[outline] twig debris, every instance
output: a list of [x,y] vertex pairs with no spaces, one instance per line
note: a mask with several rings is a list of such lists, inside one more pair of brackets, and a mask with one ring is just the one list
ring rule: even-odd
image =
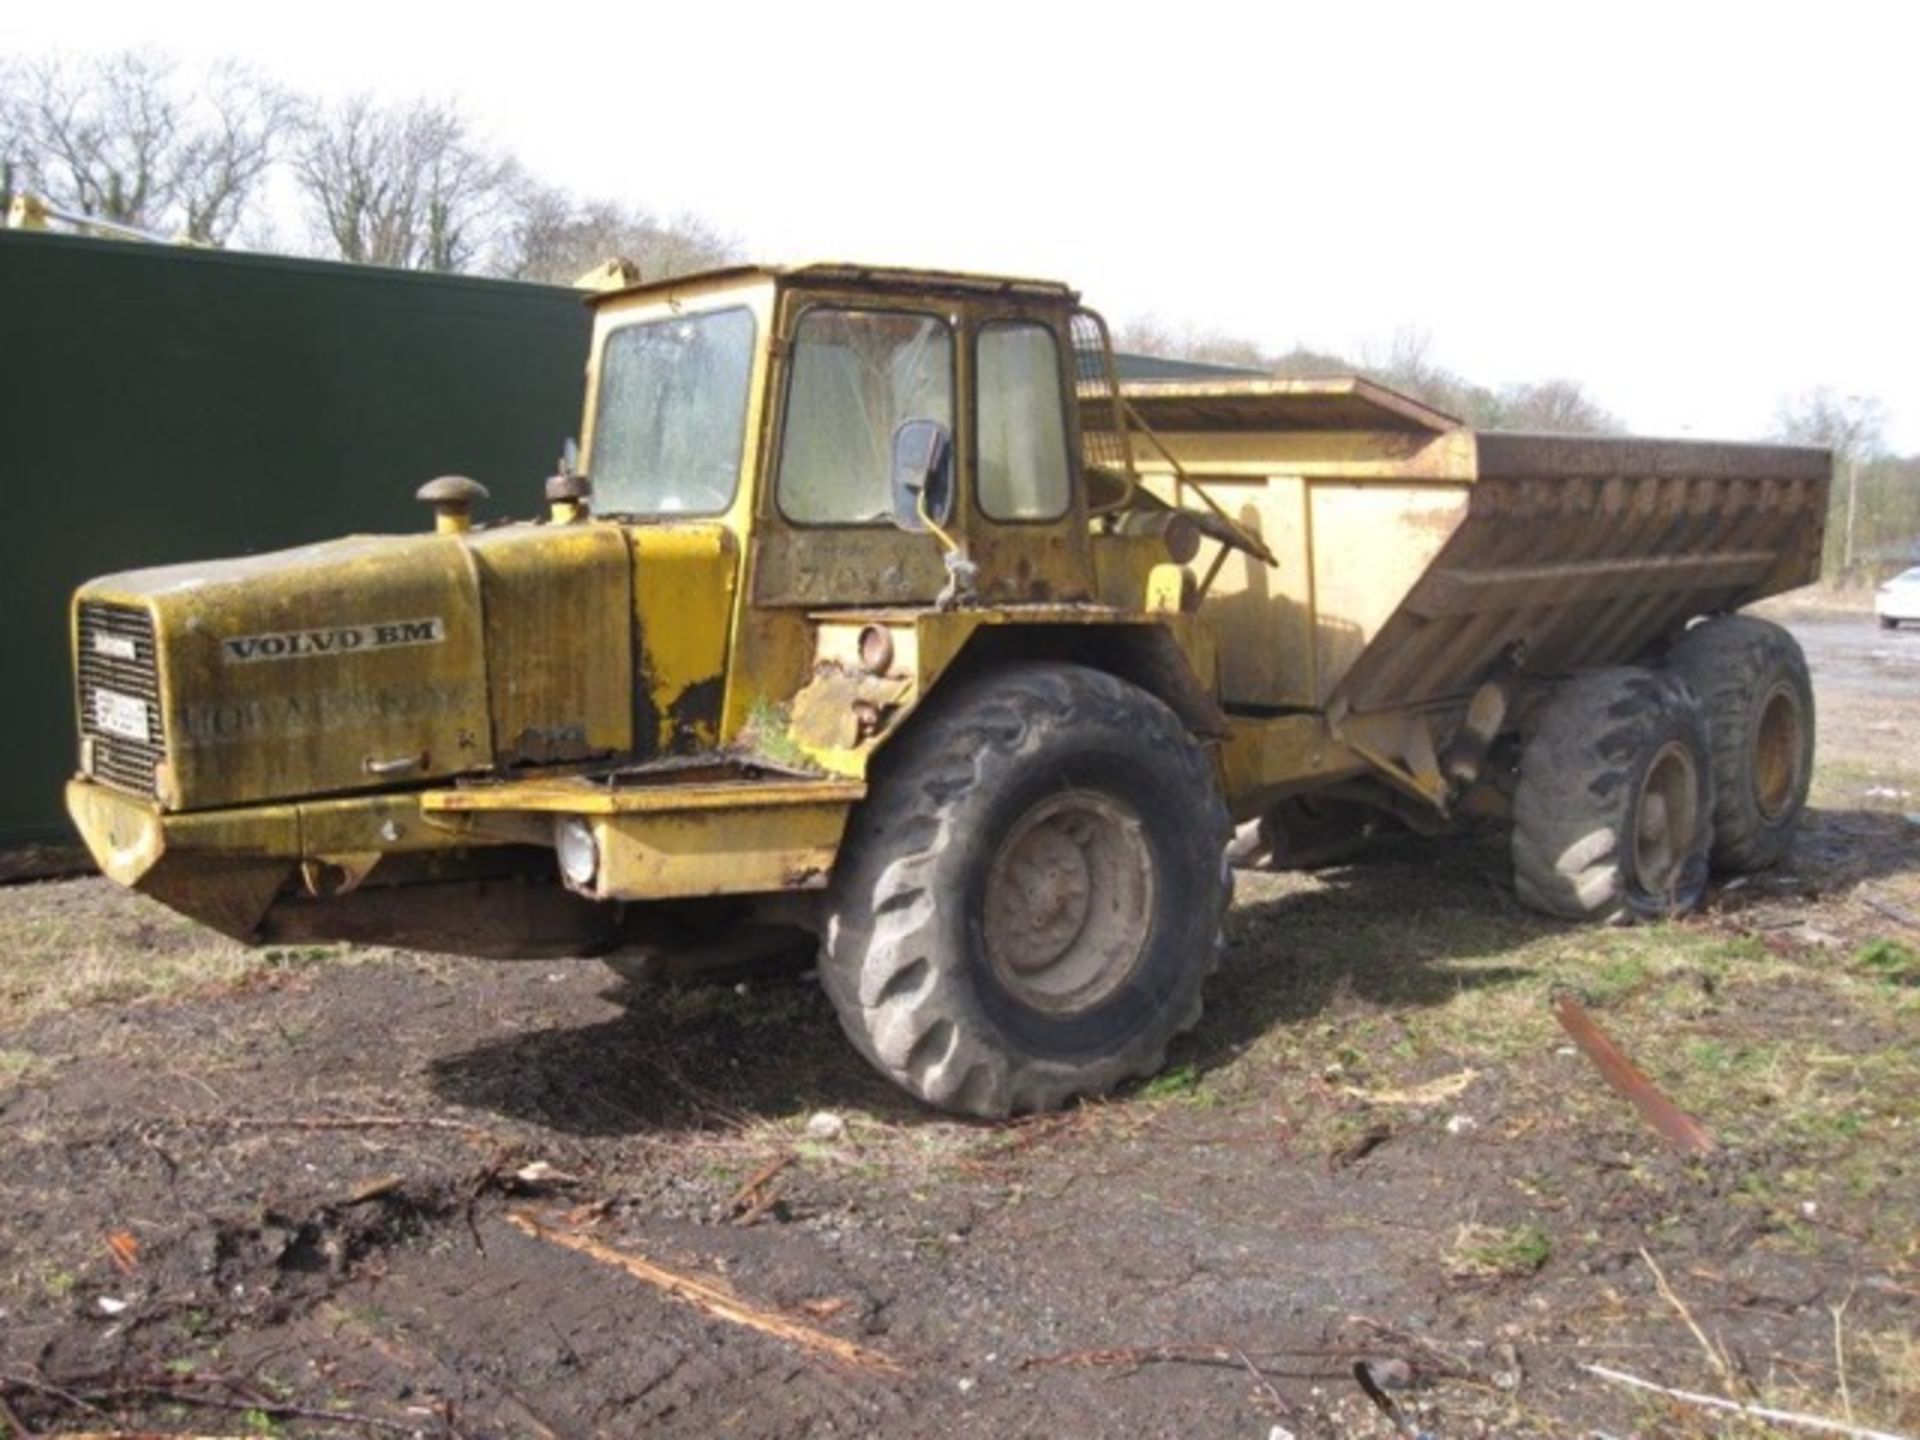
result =
[[604,1265],[609,1265],[711,1316],[828,1356],[855,1369],[901,1374],[902,1367],[888,1355],[747,1303],[703,1281],[676,1273],[640,1256],[617,1250],[587,1236],[552,1228],[525,1211],[514,1211],[507,1216],[508,1222],[529,1236],[575,1251]]
[[747,1227],[755,1224],[773,1209],[780,1199],[780,1188],[775,1182],[797,1159],[791,1151],[769,1162],[749,1177],[729,1199],[725,1212],[738,1226]]
[[1717,1150],[1716,1142],[1704,1125],[1680,1109],[1642,1074],[1571,996],[1562,995],[1556,1007],[1556,1015],[1562,1027],[1593,1064],[1610,1087],[1629,1101],[1649,1125],[1684,1153],[1699,1155]]
[[1638,1252],[1652,1274],[1659,1294],[1677,1312],[1720,1376],[1723,1386],[1731,1397],[1739,1389],[1731,1366],[1724,1351],[1706,1334],[1689,1309],[1672,1288],[1664,1272],[1647,1249],[1643,1245]]
[[1863,890],[1857,894],[1861,902],[1882,915],[1912,929],[1920,931],[1920,915],[1904,907]]
[[1657,1394],[1690,1405],[1738,1414],[1751,1418],[1851,1437],[1855,1440],[1912,1440],[1895,1433],[1868,1428],[1847,1422],[1673,1388],[1607,1367],[1589,1363],[1582,1366],[1584,1370],[1608,1382]]

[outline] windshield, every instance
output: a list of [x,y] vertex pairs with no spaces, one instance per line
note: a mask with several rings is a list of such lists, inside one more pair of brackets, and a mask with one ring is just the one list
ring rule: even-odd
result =
[[755,331],[752,313],[743,307],[628,325],[609,334],[602,355],[591,464],[594,506],[601,513],[641,515],[715,515],[729,508],[738,482]]

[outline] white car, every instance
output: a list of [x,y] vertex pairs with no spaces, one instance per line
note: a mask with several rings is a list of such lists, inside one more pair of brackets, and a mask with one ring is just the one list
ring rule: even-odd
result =
[[1880,586],[1875,597],[1875,611],[1883,628],[1894,629],[1901,621],[1920,622],[1920,565],[1901,573]]

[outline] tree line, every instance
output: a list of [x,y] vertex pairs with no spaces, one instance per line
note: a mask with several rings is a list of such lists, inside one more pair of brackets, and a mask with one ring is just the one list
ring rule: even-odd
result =
[[1128,352],[1246,367],[1286,378],[1346,373],[1363,375],[1481,429],[1547,430],[1576,433],[1624,434],[1625,423],[1592,398],[1580,382],[1564,377],[1494,388],[1470,381],[1439,361],[1430,335],[1418,329],[1402,329],[1381,355],[1355,357],[1298,346],[1283,352],[1268,351],[1252,340],[1218,330],[1171,324],[1151,314],[1122,324],[1115,332],[1115,347]]
[[[694,215],[663,216],[628,198],[578,195],[535,177],[509,150],[489,140],[455,101],[424,98],[381,100],[366,94],[325,101],[291,92],[255,67],[230,59],[192,68],[157,50],[134,50],[92,57],[0,57],[0,200],[25,191],[91,220],[213,245],[240,244],[373,265],[565,284],[614,255],[629,259],[650,279],[687,273],[739,258],[738,242]],[[1117,329],[1117,348],[1136,353],[1238,365],[1282,376],[1359,372],[1480,428],[1618,434],[1627,426],[1572,377],[1489,388],[1441,364],[1425,332],[1403,330],[1381,354],[1350,357],[1298,347],[1275,353],[1244,337],[1144,316]],[[1830,447],[1835,453],[1835,484],[1826,541],[1828,577],[1867,578],[1920,561],[1920,457],[1890,453],[1879,401],[1822,388],[1789,399],[1778,410],[1773,437]],[[272,200],[276,187],[293,195],[306,234],[290,243],[278,233]]]
[[[0,60],[0,153],[7,195],[31,192],[66,212],[115,226],[221,247],[230,243],[384,266],[566,284],[613,254],[632,260],[649,278],[685,273],[737,258],[738,244],[696,216],[662,216],[628,199],[575,194],[535,177],[507,148],[489,141],[456,102],[422,97],[385,102],[365,93],[327,102],[293,93],[253,66],[229,59],[194,68],[152,49],[75,59],[57,55]],[[278,234],[271,204],[276,183],[291,188],[306,234],[290,244]]]
[[[1244,337],[1145,315],[1115,329],[1115,346],[1127,352],[1245,367],[1279,376],[1361,374],[1479,428],[1599,434],[1626,434],[1624,421],[1593,398],[1579,380],[1563,377],[1492,388],[1469,380],[1437,360],[1430,336],[1419,330],[1400,331],[1382,354],[1353,357],[1301,347],[1275,353]],[[1871,396],[1843,395],[1829,387],[1818,387],[1780,402],[1766,438],[1827,448],[1834,453],[1834,471],[1824,543],[1823,574],[1831,584],[1864,585],[1920,562],[1920,455],[1896,455],[1886,443],[1884,403]]]

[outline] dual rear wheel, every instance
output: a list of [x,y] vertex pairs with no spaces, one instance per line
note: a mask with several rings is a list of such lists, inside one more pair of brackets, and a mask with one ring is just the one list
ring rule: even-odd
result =
[[1517,893],[1531,907],[1563,918],[1622,922],[1684,914],[1703,898],[1710,870],[1735,875],[1769,868],[1785,856],[1803,812],[1812,771],[1814,701],[1804,655],[1786,630],[1752,617],[1733,615],[1708,620],[1680,636],[1660,669],[1622,667],[1592,672],[1561,684],[1535,718],[1522,747],[1512,843]]

